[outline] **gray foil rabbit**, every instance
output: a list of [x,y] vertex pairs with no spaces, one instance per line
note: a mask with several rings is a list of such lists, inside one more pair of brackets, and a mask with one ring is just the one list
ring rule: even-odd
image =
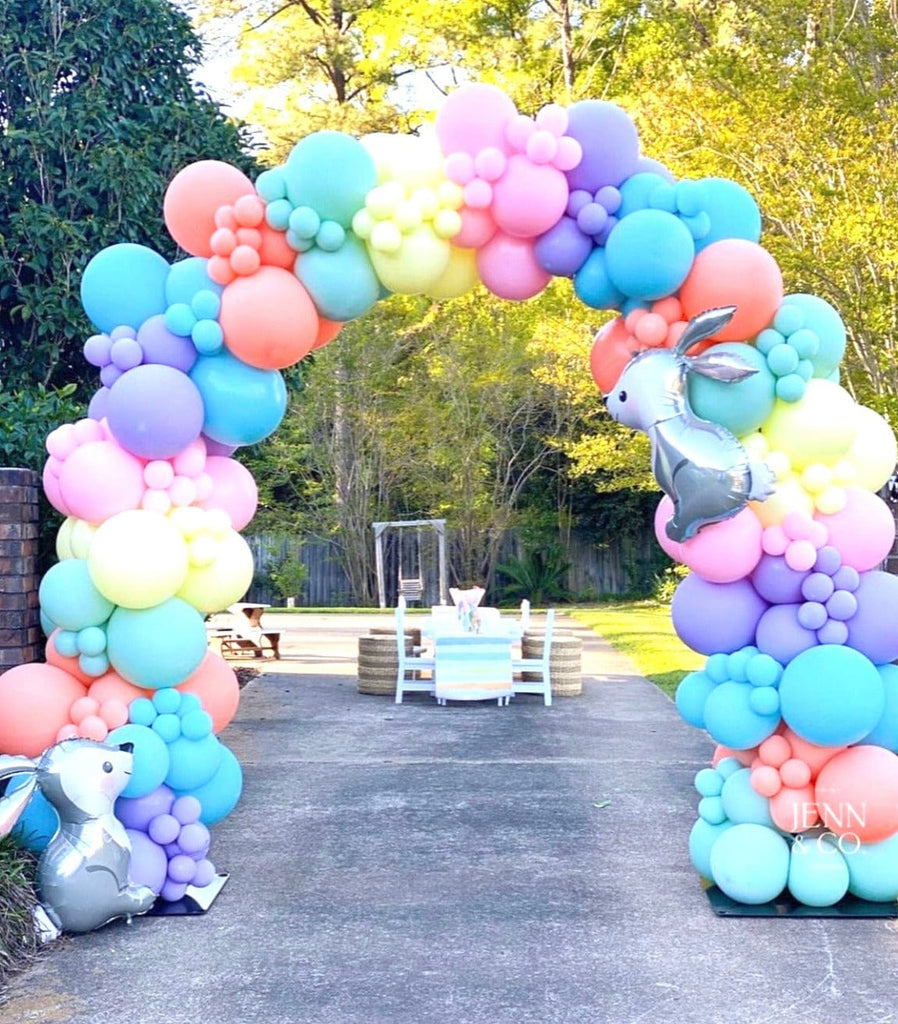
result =
[[133,767],[133,744],[109,745],[85,739],[67,739],[47,749],[37,761],[23,756],[0,756],[0,780],[20,775],[28,776],[28,783],[0,800],[0,835],[7,834],[23,810],[36,787],[59,814],[60,826],[41,855],[37,867],[37,890],[42,904],[54,926],[65,932],[87,932],[117,918],[129,918],[148,912],[157,897],[151,888],[129,882],[131,846],[124,828],[113,813],[114,802],[127,784]]

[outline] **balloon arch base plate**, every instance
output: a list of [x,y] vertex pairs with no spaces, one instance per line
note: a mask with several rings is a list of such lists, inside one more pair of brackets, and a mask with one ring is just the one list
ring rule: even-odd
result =
[[208,885],[198,888],[190,886],[185,894],[181,899],[174,901],[168,901],[157,899],[145,916],[149,917],[158,916],[166,917],[177,916],[192,916],[204,914],[208,911],[229,878],[229,874],[221,873],[216,875],[215,879]]
[[779,917],[812,918],[898,918],[898,902],[878,902],[868,901],[848,895],[832,906],[815,907],[799,903],[786,891],[775,900],[760,904],[744,904],[733,900],[714,884],[703,886],[712,909],[717,916],[728,917]]

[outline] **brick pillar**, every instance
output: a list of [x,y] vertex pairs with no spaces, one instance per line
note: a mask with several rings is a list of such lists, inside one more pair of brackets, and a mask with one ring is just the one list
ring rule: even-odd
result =
[[38,600],[38,517],[39,477],[34,471],[14,468],[0,468],[0,672],[20,664],[43,660],[43,649]]

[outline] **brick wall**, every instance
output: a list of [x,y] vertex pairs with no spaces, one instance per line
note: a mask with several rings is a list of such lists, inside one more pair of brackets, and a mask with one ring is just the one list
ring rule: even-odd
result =
[[43,660],[43,646],[39,615],[37,562],[38,552],[38,512],[39,476],[30,470],[0,467],[0,672],[20,664]]

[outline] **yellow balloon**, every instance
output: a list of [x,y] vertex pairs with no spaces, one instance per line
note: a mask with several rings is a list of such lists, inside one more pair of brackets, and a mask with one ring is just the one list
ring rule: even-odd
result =
[[804,397],[799,402],[789,403],[777,400],[773,410],[761,428],[772,448],[784,451],[789,455],[794,469],[800,470],[815,463],[831,465],[843,457],[853,443],[857,428],[857,405],[846,390],[837,384],[821,379],[815,378],[808,382]]
[[176,595],[186,601],[203,614],[224,610],[243,596],[252,582],[254,567],[252,552],[244,538],[232,529],[219,541],[215,558],[206,565],[191,565],[182,584]]
[[856,410],[856,432],[854,440],[845,457],[855,468],[854,486],[876,492],[888,481],[898,460],[898,444],[893,430],[883,417],[868,407],[858,406]]
[[434,299],[441,300],[456,298],[475,288],[479,283],[475,250],[451,246],[449,262],[441,276],[427,289],[426,294]]
[[430,224],[425,224],[403,236],[401,246],[394,252],[386,252],[374,247],[374,234],[368,246],[368,253],[378,278],[390,292],[405,294],[415,294],[428,293],[433,284],[438,281],[449,263],[450,243],[436,236]]
[[785,479],[777,480],[775,493],[763,502],[750,502],[750,506],[764,527],[780,524],[791,511],[803,511],[808,517],[812,516],[814,509],[814,501],[801,485],[800,477],[790,473]]
[[114,515],[96,529],[87,561],[91,579],[103,596],[118,605],[133,609],[143,609],[155,606],[173,596],[184,582],[188,566],[188,548],[180,531],[165,515],[145,510],[131,510]]
[[69,516],[61,526],[56,539],[56,551],[60,560],[75,558],[86,560],[89,552],[91,543],[98,527],[88,521]]

